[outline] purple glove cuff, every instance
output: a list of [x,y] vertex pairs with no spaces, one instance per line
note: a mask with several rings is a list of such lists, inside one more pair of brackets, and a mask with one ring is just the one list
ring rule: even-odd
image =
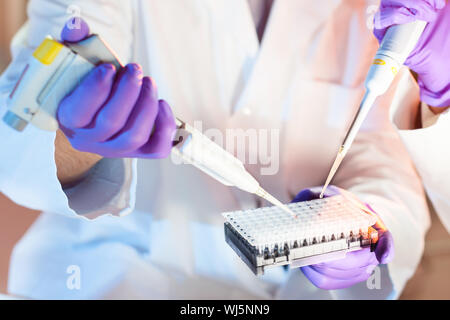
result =
[[421,79],[419,77],[418,82],[420,89],[421,87],[420,93],[421,101],[425,102],[426,103],[430,106],[437,107],[446,107],[450,106],[450,84],[444,89],[440,92],[436,93],[428,89]]

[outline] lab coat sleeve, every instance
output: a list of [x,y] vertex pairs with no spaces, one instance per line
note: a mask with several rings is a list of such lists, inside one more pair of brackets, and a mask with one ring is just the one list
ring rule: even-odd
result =
[[[413,160],[418,172],[422,179],[427,194],[437,214],[449,233],[450,231],[450,169],[448,165],[450,162],[450,150],[449,146],[450,128],[450,108],[439,114],[434,114],[425,103],[419,104],[417,103],[413,105],[407,105],[402,108],[399,106],[392,110],[392,116],[393,122],[398,130],[401,137]],[[403,114],[413,114],[415,118],[420,118],[421,122],[420,126],[414,121],[401,121]]]
[[334,180],[334,184],[350,191],[357,195],[361,200],[371,205],[391,232],[394,238],[395,254],[393,261],[388,264],[389,273],[394,286],[394,298],[400,294],[409,278],[413,275],[422,255],[424,247],[424,237],[430,223],[429,212],[422,183],[409,154],[392,123],[388,121],[390,106],[397,101],[404,104],[407,99],[400,96],[406,97],[414,95],[414,88],[408,85],[408,76],[403,72],[398,83],[387,93],[379,99],[366,120],[364,127],[360,131]]
[[[21,133],[15,131],[0,122],[0,148],[2,155],[0,166],[0,191],[17,203],[28,208],[67,215],[94,218],[102,214],[123,215],[131,211],[134,205],[135,171],[135,161],[128,159],[103,159],[90,171],[88,177],[79,185],[71,189],[63,190],[57,178],[54,156],[55,147],[54,145],[55,133],[42,131],[30,125]],[[129,1],[108,1],[30,0],[28,8],[28,21],[14,37],[11,47],[13,62],[0,78],[0,118],[6,113],[5,101],[18,79],[26,61],[45,36],[50,35],[58,40],[65,22],[73,15],[80,16],[88,22],[92,33],[98,33],[116,50],[120,59],[125,62],[130,60],[132,55],[132,10]]]
[[[159,298],[168,296],[166,273],[145,261],[149,254],[151,215],[145,212],[134,211],[131,215],[121,218],[105,215],[89,222],[84,219],[73,219],[65,216],[48,213],[43,213],[31,227],[15,247],[11,256],[8,286],[8,292],[15,296],[37,299],[95,299],[107,297],[110,292],[124,283],[131,277],[136,281],[148,283],[148,290],[142,294],[149,298]],[[121,292],[122,296],[132,300],[134,296],[125,292]],[[142,273],[146,274],[144,278],[136,279],[137,276],[142,277]]]
[[[423,181],[426,192],[435,210],[448,232],[450,232],[450,169],[448,164],[450,163],[450,150],[449,146],[450,128],[450,111],[448,110],[435,118],[435,122],[431,125],[420,129],[410,130],[400,130],[399,132],[404,142],[412,157],[418,171]],[[428,109],[428,105],[421,106]]]

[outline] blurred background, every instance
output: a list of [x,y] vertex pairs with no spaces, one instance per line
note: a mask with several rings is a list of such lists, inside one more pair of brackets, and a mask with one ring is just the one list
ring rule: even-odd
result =
[[[450,236],[438,219],[435,213],[432,213],[432,225],[427,235],[426,240],[425,252],[420,265],[412,279],[408,283],[400,299],[450,299]],[[14,245],[22,236],[40,213],[17,206],[0,193],[0,293],[6,293],[9,262],[11,251]],[[10,60],[9,43],[13,35],[24,22],[26,18],[26,6],[27,0],[0,0],[0,74],[5,69]]]

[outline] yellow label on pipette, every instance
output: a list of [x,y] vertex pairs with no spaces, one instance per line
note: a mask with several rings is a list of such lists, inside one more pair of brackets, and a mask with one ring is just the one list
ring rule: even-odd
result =
[[386,63],[384,60],[380,59],[375,59],[373,62],[373,64],[378,65],[385,65]]
[[35,51],[34,50],[33,56],[42,63],[46,65],[50,65],[58,55],[61,50],[63,47],[63,45],[56,41],[48,38],[46,38]]

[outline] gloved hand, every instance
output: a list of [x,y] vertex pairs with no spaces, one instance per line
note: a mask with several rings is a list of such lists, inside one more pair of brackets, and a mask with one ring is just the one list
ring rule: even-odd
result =
[[421,97],[422,101],[433,107],[445,107],[450,106],[450,72],[443,71],[449,69],[450,53],[450,4],[446,4],[446,0],[382,0],[379,11],[376,14],[374,20],[374,33],[380,43],[384,36],[387,28],[393,25],[406,23],[418,20],[423,20],[429,22],[424,31],[417,45],[404,64],[419,75],[418,81],[421,91]]
[[[345,258],[338,260],[302,267],[300,268],[304,274],[313,284],[319,288],[327,290],[332,290],[346,288],[363,281],[367,280],[376,266],[380,264],[386,264],[392,260],[394,253],[393,239],[391,233],[387,231],[380,219],[375,227],[379,236],[375,251],[371,253],[370,248],[366,248],[353,252],[347,253]],[[295,198],[293,202],[307,201],[319,198],[321,187],[302,190]],[[330,197],[348,191],[344,191],[334,186],[329,186],[325,192],[324,197]],[[367,204],[366,206],[373,211]]]
[[[58,109],[57,116],[61,129],[65,134],[74,148],[80,151],[93,153],[112,158],[132,157],[145,158],[163,158],[169,155],[172,145],[172,139],[176,128],[173,114],[168,104],[162,100],[158,100],[157,88],[152,79],[144,76],[141,67],[136,64],[129,64],[121,70],[116,70],[112,64],[103,64],[98,66],[85,77],[74,91],[62,100]],[[75,24],[70,20],[62,30],[61,39],[70,42],[78,42],[89,35],[89,26],[82,20]],[[74,28],[74,24],[80,27]]]

